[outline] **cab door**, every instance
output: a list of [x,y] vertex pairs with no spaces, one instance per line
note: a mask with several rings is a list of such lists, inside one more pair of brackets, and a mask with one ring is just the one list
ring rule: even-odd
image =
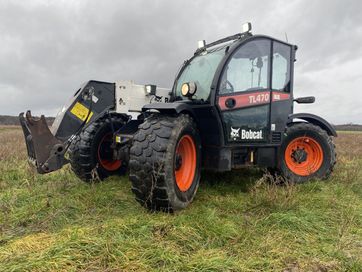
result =
[[270,128],[271,132],[270,143],[279,145],[282,141],[286,124],[289,116],[293,111],[293,76],[292,78],[293,72],[294,56],[293,47],[289,44],[277,41],[273,41],[272,48],[272,70],[271,91],[272,89],[271,98],[271,103]]
[[227,144],[240,143],[267,143],[269,139],[270,129],[270,112],[271,90],[270,84],[271,68],[271,47],[272,41],[266,38],[258,38],[247,42],[234,51],[225,65],[218,84],[218,91],[217,104],[221,113],[221,117],[224,128],[224,134]]

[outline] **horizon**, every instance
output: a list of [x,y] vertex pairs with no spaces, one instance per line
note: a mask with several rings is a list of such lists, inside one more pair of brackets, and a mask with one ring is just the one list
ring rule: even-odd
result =
[[253,26],[253,34],[265,34],[298,45],[297,58],[294,75],[294,96],[298,97],[311,95],[316,97],[316,103],[309,105],[295,105],[295,112],[308,112],[319,115],[334,124],[362,123],[362,108],[359,104],[362,99],[362,94],[357,91],[362,82],[362,75],[358,69],[362,64],[362,49],[359,45],[362,38],[362,18],[359,13],[362,7],[362,3],[353,1],[328,1],[328,13],[323,2],[307,3],[303,1],[279,2],[266,2],[230,1],[226,2],[212,1],[203,1],[185,3],[184,1],[154,1],[145,3],[140,1],[120,1],[116,3],[108,0],[101,3],[78,1],[66,2],[37,0],[29,2],[14,1],[1,4],[0,15],[0,40],[2,45],[0,49],[0,94],[4,99],[0,99],[0,114],[15,116],[20,112],[30,109],[36,115],[55,116],[58,111],[72,96],[74,92],[82,83],[91,79],[113,82],[120,80],[132,80],[138,84],[154,84],[161,87],[171,87],[176,73],[183,61],[191,56],[197,47],[197,41],[205,39],[209,43],[220,38],[240,32],[242,23],[250,20]]
[[[358,124],[360,123],[342,123],[338,124],[330,123],[334,126],[362,126],[362,123]],[[8,115],[0,114],[0,118],[3,117],[18,118],[18,115]],[[55,114],[54,116],[45,116],[45,118],[56,118]],[[39,115],[34,115],[33,118],[38,118],[41,116]],[[2,125],[1,122],[0,125]]]

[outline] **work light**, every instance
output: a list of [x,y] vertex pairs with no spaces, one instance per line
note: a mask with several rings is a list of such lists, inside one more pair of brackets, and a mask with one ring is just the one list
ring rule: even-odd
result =
[[156,85],[154,85],[148,84],[150,85],[145,85],[146,90],[147,94],[151,95],[155,95],[156,91]]
[[197,90],[197,86],[195,82],[186,82],[188,83],[183,83],[183,85],[181,87],[181,92],[183,96],[187,96],[189,97],[193,96],[196,92]]
[[205,40],[202,40],[198,41],[198,48],[200,49],[205,47],[206,45],[206,41]]
[[252,26],[250,22],[246,22],[248,23],[244,23],[242,26],[242,33],[246,33],[251,31],[252,30]]

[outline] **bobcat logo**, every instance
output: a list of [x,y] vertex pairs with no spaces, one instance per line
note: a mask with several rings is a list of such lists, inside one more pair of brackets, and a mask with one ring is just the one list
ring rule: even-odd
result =
[[240,133],[240,128],[236,129],[232,127],[231,126],[231,130],[230,137],[234,140],[235,140],[240,137],[239,131]]

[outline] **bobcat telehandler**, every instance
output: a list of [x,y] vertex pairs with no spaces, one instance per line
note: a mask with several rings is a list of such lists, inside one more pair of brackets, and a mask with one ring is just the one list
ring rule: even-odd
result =
[[124,175],[128,169],[133,192],[137,201],[150,210],[174,211],[185,208],[193,199],[199,185],[201,170],[228,171],[248,164],[275,170],[286,179],[298,183],[314,178],[327,178],[331,173],[336,161],[336,155],[332,138],[337,136],[335,129],[321,117],[307,113],[293,113],[293,103],[314,103],[314,97],[293,98],[293,71],[297,46],[263,35],[251,35],[251,23],[243,24],[243,32],[208,44],[201,40],[195,54],[183,63],[171,89],[165,89],[150,85],[137,85],[130,81],[111,83],[90,80],[77,90],[67,105],[62,108],[49,130],[43,115],[40,119],[32,118],[30,111],[19,116],[25,137],[29,161],[40,174],[52,172],[70,162],[71,168],[78,177],[87,182],[106,178],[111,175]]

